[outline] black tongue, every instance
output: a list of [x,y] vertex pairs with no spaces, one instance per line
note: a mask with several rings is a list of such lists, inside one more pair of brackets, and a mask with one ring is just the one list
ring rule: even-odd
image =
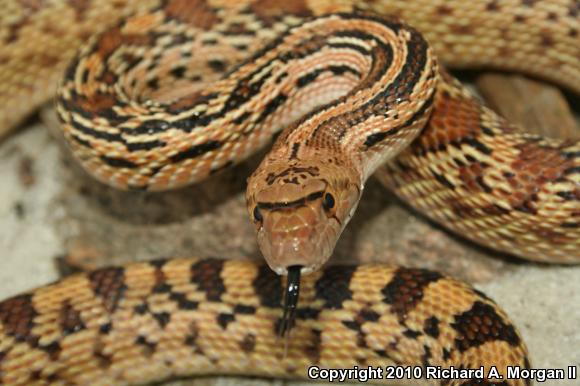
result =
[[294,325],[297,305],[299,296],[300,284],[300,277],[302,266],[297,265],[286,268],[288,272],[287,279],[287,284],[283,308],[284,309],[279,331],[279,335],[283,337],[288,335],[288,334]]

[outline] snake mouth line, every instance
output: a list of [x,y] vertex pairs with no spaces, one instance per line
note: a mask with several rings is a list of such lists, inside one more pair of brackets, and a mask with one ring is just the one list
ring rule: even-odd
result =
[[287,202],[258,202],[257,205],[259,209],[264,209],[272,211],[286,209],[294,208],[306,205],[306,203],[313,201],[320,198],[324,195],[324,191],[319,191],[310,194],[307,196],[293,201]]

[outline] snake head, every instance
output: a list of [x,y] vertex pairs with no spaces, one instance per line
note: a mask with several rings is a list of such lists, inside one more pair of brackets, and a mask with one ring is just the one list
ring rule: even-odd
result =
[[329,258],[341,233],[351,217],[358,203],[361,192],[360,184],[349,179],[348,170],[333,164],[309,163],[291,164],[279,161],[269,163],[265,170],[260,168],[250,177],[246,196],[249,214],[257,230],[257,239],[261,250],[269,266],[279,275],[286,275],[289,267],[301,266],[301,274],[307,274],[320,268]]

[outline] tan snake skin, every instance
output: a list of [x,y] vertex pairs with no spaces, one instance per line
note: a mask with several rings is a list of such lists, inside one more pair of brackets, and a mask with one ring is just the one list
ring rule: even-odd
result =
[[[185,259],[133,264],[126,267],[106,268],[91,273],[72,276],[57,283],[0,303],[0,385],[124,385],[159,381],[177,376],[209,374],[234,374],[305,378],[309,365],[324,368],[349,368],[398,364],[472,368],[497,366],[498,372],[506,377],[506,366],[530,367],[524,343],[503,311],[484,295],[462,283],[427,270],[378,266],[341,266],[327,267],[304,278],[297,322],[284,358],[284,345],[276,335],[281,314],[279,306],[283,290],[282,279],[265,264],[237,261]],[[523,385],[531,383],[521,379],[476,383],[480,385]],[[451,381],[450,385],[475,385],[471,379]]]
[[[13,126],[55,92],[53,85],[77,47],[98,26],[112,25],[127,9],[153,6],[87,43],[76,61],[66,72],[57,105],[71,147],[86,169],[103,181],[120,188],[161,189],[189,184],[244,158],[266,143],[279,128],[306,114],[297,130],[284,132],[248,184],[248,206],[258,230],[260,243],[270,266],[280,273],[293,264],[315,273],[304,278],[297,323],[286,360],[266,354],[282,346],[274,340],[280,300],[280,278],[250,263],[181,260],[113,268],[75,277],[0,304],[0,384],[122,384],[157,380],[182,374],[229,373],[304,377],[306,366],[317,363],[326,367],[397,363],[473,367],[495,364],[504,372],[506,364],[529,367],[523,343],[504,313],[486,298],[462,284],[428,271],[374,267],[317,269],[326,261],[359,199],[364,181],[384,159],[394,156],[428,122],[421,136],[393,161],[378,170],[382,180],[405,201],[444,226],[476,242],[532,260],[566,263],[580,262],[578,222],[580,193],[579,143],[525,135],[484,106],[434,62],[421,38],[395,21],[371,16],[368,12],[400,16],[426,35],[440,61],[452,67],[493,66],[538,75],[580,92],[579,3],[571,1],[357,2],[359,16],[335,15],[312,20],[311,15],[353,11],[351,2],[202,1],[167,0],[161,5],[118,1],[58,3],[10,2],[0,21],[0,124]],[[396,90],[394,99],[375,102],[381,88]],[[412,47],[426,55],[424,62],[402,53]],[[375,49],[384,42],[403,51]],[[390,89],[397,74],[408,76]],[[230,68],[232,76],[213,84]],[[312,110],[339,98],[332,107]],[[244,65],[236,66],[256,52],[261,52]],[[520,380],[505,380],[503,384],[526,384]],[[332,121],[330,130],[317,129]]]

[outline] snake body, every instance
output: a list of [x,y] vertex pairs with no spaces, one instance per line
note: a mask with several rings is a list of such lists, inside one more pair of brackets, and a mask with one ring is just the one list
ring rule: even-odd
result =
[[[397,365],[436,366],[462,368],[496,367],[502,376],[507,377],[507,366],[529,367],[525,346],[507,316],[489,299],[465,284],[428,270],[379,266],[332,266],[304,277],[296,324],[286,350],[276,333],[281,315],[279,306],[283,290],[282,279],[265,265],[247,261],[181,259],[142,263],[103,269],[70,277],[54,284],[0,303],[0,385],[118,385],[137,384],[196,374],[234,374],[305,378],[309,367],[340,368]],[[506,380],[478,384],[525,385],[529,380]],[[472,384],[470,379],[450,381],[449,385]]]
[[[160,2],[86,1],[50,5],[9,2],[10,17],[0,18],[1,56],[8,59],[0,66],[0,119],[11,126],[55,91],[51,83],[64,70],[56,104],[70,148],[86,169],[97,178],[118,188],[160,190],[192,183],[247,157],[287,124],[270,153],[249,180],[247,198],[262,250],[271,268],[282,274],[290,266],[300,266],[307,272],[287,359],[264,354],[280,348],[275,344],[280,278],[251,263],[184,260],[138,264],[76,276],[0,303],[0,384],[119,384],[150,381],[191,373],[255,373],[276,376],[303,376],[308,363],[331,367],[386,363],[475,367],[496,364],[503,372],[508,364],[529,367],[523,342],[503,312],[493,302],[463,284],[426,271],[401,268],[370,267],[317,269],[326,261],[357,203],[366,180],[374,171],[399,197],[440,224],[478,243],[532,260],[563,263],[579,262],[580,143],[524,134],[482,104],[438,64],[425,40],[414,29],[384,15],[399,16],[425,34],[440,62],[452,66],[491,66],[526,72],[580,91],[579,3],[572,1],[381,2],[312,2],[168,0]],[[72,57],[76,42],[87,39],[95,20],[112,27],[88,40],[65,72],[63,66]],[[524,380],[502,380],[498,384],[524,384]],[[133,12],[116,24],[124,8]],[[50,40],[44,47],[38,39],[48,35]],[[20,98],[32,95],[35,99],[24,104]],[[57,21],[70,16],[71,25]]]

